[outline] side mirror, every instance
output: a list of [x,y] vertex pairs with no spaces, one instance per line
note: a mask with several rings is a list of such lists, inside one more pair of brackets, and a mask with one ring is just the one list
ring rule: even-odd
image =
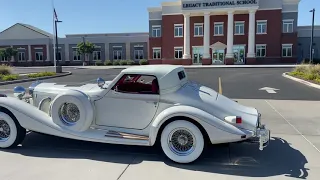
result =
[[25,88],[21,86],[16,86],[14,89],[14,96],[21,100],[22,100],[22,99],[26,92]]
[[104,88],[103,87],[105,83],[105,80],[101,78],[98,78],[97,80],[97,84],[100,88]]

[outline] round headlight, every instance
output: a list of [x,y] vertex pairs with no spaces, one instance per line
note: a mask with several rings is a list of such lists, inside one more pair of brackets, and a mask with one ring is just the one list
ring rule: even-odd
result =
[[41,83],[40,81],[35,81],[37,82],[33,82],[29,87],[29,95],[33,96],[33,92],[35,87]]
[[22,98],[25,94],[26,91],[24,87],[20,86],[16,86],[13,91],[14,91],[14,96],[18,98],[18,99],[22,99]]

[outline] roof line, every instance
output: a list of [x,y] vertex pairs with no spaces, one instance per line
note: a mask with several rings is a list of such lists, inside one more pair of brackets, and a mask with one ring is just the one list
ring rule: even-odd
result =
[[[51,37],[41,32],[27,26],[21,23],[16,23],[19,24],[33,31],[43,35],[47,37]],[[12,26],[11,25],[11,27],[12,27]]]

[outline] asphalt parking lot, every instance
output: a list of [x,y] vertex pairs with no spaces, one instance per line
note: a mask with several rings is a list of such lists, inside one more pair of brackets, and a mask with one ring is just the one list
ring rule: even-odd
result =
[[[208,69],[187,69],[188,75],[191,80],[198,81],[218,91],[218,76],[222,79],[223,94],[238,101],[243,104],[255,107],[262,113],[263,121],[271,131],[272,140],[267,148],[263,151],[259,151],[257,145],[235,143],[224,145],[212,145],[206,152],[200,160],[192,164],[184,165],[175,164],[164,157],[161,150],[157,147],[150,147],[128,146],[93,143],[60,138],[30,132],[21,146],[15,149],[0,151],[0,180],[30,179],[35,180],[75,179],[80,180],[84,179],[133,180],[183,179],[187,180],[202,179],[264,179],[305,179],[318,180],[320,176],[320,116],[318,112],[320,108],[320,91],[282,77],[282,73],[290,70],[290,68],[218,68]],[[101,77],[107,80],[113,79],[120,69],[104,70],[71,69],[74,75],[61,78],[50,79],[45,81],[71,84],[94,83],[97,77]],[[19,85],[29,86],[30,82],[20,84],[0,86],[2,92],[11,93],[14,86]],[[265,87],[275,88],[276,93],[270,93],[259,89]]]
[[[290,71],[293,68],[205,68],[201,69],[196,68],[192,69],[186,69],[190,80],[199,82],[218,91],[218,79],[221,78],[222,84],[222,90],[223,94],[230,98],[247,99],[267,99],[290,100],[305,100],[316,101],[320,100],[320,90],[296,82],[286,78],[282,77],[282,73]],[[101,77],[107,80],[112,80],[122,69],[84,69],[64,68],[64,71],[71,71],[74,73],[69,76],[45,80],[47,82],[56,82],[60,84],[72,84],[77,85],[87,83],[95,83],[97,77]],[[10,92],[15,86],[20,85],[28,88],[31,82],[27,82],[25,83],[15,84],[0,86],[0,92]],[[17,68],[15,71],[20,73],[33,72],[41,70],[42,71],[47,70],[44,68]],[[277,93],[268,93],[265,89],[270,88]]]

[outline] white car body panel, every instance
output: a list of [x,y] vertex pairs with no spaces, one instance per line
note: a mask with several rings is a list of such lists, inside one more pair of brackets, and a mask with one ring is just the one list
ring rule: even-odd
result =
[[102,113],[97,113],[96,118],[96,125],[107,126],[125,128],[139,129],[143,129],[147,127],[150,123],[156,113],[157,109],[157,105],[159,101],[159,95],[139,94],[132,94],[117,92],[111,89],[102,99],[95,101],[95,106],[97,111]]
[[[121,144],[153,146],[158,136],[161,126],[172,118],[178,117],[191,119],[201,125],[207,134],[212,144],[243,141],[254,136],[258,125],[259,113],[255,108],[243,106],[207,87],[189,82],[187,75],[180,80],[177,74],[182,71],[185,72],[183,66],[165,65],[149,65],[147,66],[137,66],[125,69],[115,78],[111,81],[106,81],[105,85],[101,88],[96,84],[88,84],[80,86],[73,86],[59,85],[55,83],[41,83],[34,87],[32,100],[30,104],[16,98],[6,97],[0,97],[0,106],[6,108],[14,114],[22,127],[37,132],[68,138],[88,141]],[[50,112],[56,98],[63,94],[70,95],[74,98],[78,98],[83,102],[88,102],[92,104],[93,109],[79,109],[82,111],[93,113],[92,121],[89,129],[82,131],[77,131],[70,129],[70,127],[57,124],[60,119],[54,119],[52,115],[43,111],[38,108],[42,100],[49,97],[51,100],[51,104],[44,105]],[[134,94],[117,92],[111,89],[120,78],[126,74],[137,74],[152,75],[157,77],[160,94]],[[223,119],[228,116],[240,116],[243,122],[239,124],[232,124]]]

